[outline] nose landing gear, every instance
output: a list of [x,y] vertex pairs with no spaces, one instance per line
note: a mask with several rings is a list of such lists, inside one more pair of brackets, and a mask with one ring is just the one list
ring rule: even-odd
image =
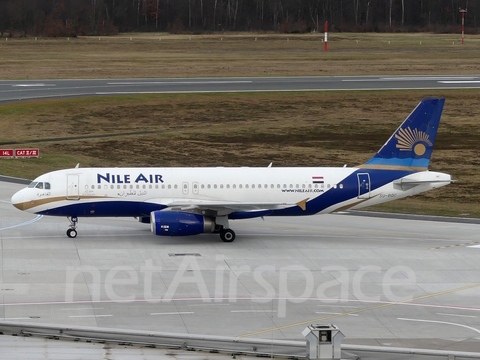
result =
[[69,238],[75,238],[77,235],[77,229],[76,231],[77,226],[78,218],[74,216],[70,217],[67,217],[70,222],[70,224],[69,228],[66,233]]

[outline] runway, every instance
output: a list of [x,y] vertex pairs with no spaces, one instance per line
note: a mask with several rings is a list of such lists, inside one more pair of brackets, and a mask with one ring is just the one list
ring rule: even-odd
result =
[[183,78],[119,79],[88,79],[66,80],[16,80],[0,81],[0,103],[20,101],[85,96],[94,96],[128,94],[183,93],[234,92],[292,91],[386,90],[438,89],[480,89],[480,75],[443,75],[441,76],[360,76],[289,77],[195,78]]
[[67,219],[35,216],[18,211],[9,204],[11,195],[24,185],[2,182],[0,187],[1,295],[0,317],[4,320],[186,333],[298,340],[302,340],[301,331],[310,323],[334,323],[347,335],[343,343],[469,351],[478,351],[480,336],[480,261],[479,224],[431,221],[420,218],[381,218],[339,214],[297,218],[271,218],[234,221],[232,225],[238,235],[234,243],[222,243],[216,234],[174,238],[153,236],[148,226],[133,219],[80,219],[78,238],[66,238]]

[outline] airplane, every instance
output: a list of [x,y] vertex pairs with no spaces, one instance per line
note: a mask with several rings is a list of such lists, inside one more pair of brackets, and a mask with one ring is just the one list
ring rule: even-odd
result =
[[30,213],[53,216],[65,216],[71,221],[66,236],[76,238],[78,217],[137,217],[141,223],[150,223],[153,234],[164,236],[184,236],[205,233],[218,233],[224,242],[233,242],[236,234],[230,227],[230,220],[245,219],[269,216],[302,216],[343,211],[347,209],[357,209],[414,195],[450,184],[454,181],[449,174],[427,171],[444,104],[445,98],[428,98],[422,100],[376,154],[364,164],[354,167],[270,167],[238,167],[120,168],[75,168],[55,171],[39,176],[25,188],[14,194],[11,201],[16,208]]

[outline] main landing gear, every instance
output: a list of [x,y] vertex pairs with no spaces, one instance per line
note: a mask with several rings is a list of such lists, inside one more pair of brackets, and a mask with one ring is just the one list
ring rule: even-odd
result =
[[235,232],[231,229],[229,227],[228,218],[225,216],[220,216],[215,219],[215,228],[213,232],[215,233],[219,233],[221,238],[223,242],[233,242],[235,239]]
[[69,228],[66,233],[69,238],[75,238],[77,235],[77,229],[76,231],[77,226],[78,218],[73,216],[71,217],[67,217],[70,222],[70,224]]

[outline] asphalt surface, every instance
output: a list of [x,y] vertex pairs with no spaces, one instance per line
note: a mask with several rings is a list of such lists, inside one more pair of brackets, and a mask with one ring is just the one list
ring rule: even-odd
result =
[[420,89],[463,89],[480,88],[480,75],[452,75],[450,76],[367,76],[357,77],[353,76],[297,77],[195,78],[187,78],[115,79],[89,79],[67,80],[16,80],[0,81],[0,103],[40,99],[86,96],[93,96],[127,94],[162,93],[195,93],[218,92],[250,92],[273,91],[321,91],[344,90],[377,90]]
[[478,351],[480,336],[480,250],[479,225],[407,219],[393,219],[347,215],[329,215],[293,218],[271,218],[235,221],[232,225],[238,235],[234,243],[223,243],[216,234],[172,238],[152,235],[149,226],[132,219],[114,218],[80,219],[77,239],[68,239],[65,234],[69,222],[64,218],[40,217],[15,210],[9,202],[12,194],[23,186],[15,183],[0,183],[1,290],[0,316],[3,320],[185,333],[297,340],[303,339],[301,332],[310,323],[334,323],[346,334],[344,343],[466,351]]

